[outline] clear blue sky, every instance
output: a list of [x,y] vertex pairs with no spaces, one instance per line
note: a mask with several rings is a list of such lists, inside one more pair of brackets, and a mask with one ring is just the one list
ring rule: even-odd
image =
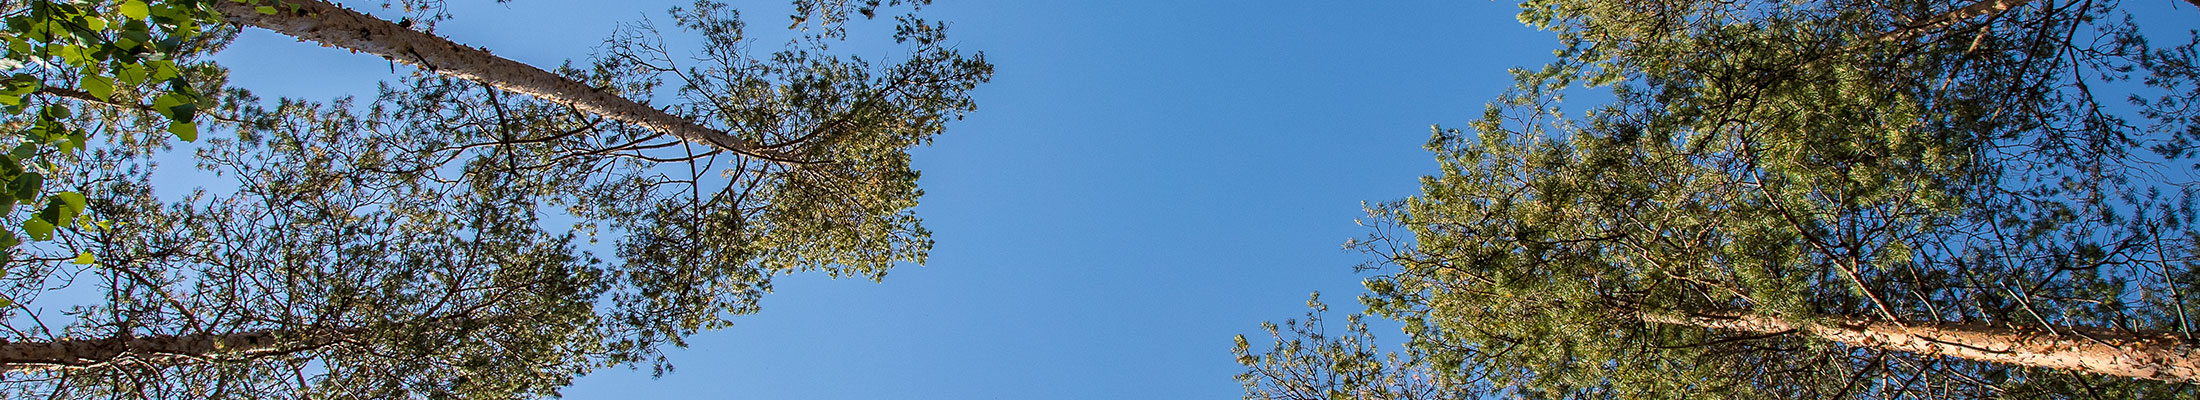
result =
[[[1360,255],[1339,249],[1346,239],[1362,235],[1360,203],[1410,196],[1435,163],[1421,148],[1431,123],[1460,124],[1479,116],[1481,105],[1511,83],[1506,67],[1542,65],[1556,41],[1516,23],[1513,3],[1479,1],[1113,1],[940,0],[924,14],[953,23],[949,37],[963,49],[984,51],[998,69],[995,79],[975,93],[981,108],[916,156],[927,194],[918,210],[937,240],[929,265],[899,267],[881,283],[802,276],[780,280],[761,314],[739,317],[731,329],[701,334],[688,348],[669,352],[677,372],[656,380],[646,371],[602,370],[564,391],[569,399],[616,399],[648,394],[701,398],[1180,399],[1239,397],[1229,339],[1236,334],[1260,337],[1259,322],[1299,316],[1307,293],[1320,290],[1337,310],[1356,310]],[[455,17],[438,28],[448,38],[542,67],[585,58],[617,22],[662,16],[676,1],[451,0]],[[240,84],[264,95],[323,99],[347,92],[371,97],[375,82],[394,78],[391,65],[377,58],[304,44],[260,31],[248,31],[222,59]],[[788,7],[784,0],[734,1],[758,33],[778,34]]]

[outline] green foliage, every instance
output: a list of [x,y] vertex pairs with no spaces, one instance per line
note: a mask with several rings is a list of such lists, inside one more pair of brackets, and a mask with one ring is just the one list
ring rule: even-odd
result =
[[[1411,352],[1430,372],[1514,396],[1533,398],[2034,398],[2191,396],[2193,386],[1989,364],[1828,342],[1801,334],[1724,331],[1644,322],[1643,315],[1750,313],[1808,323],[1821,316],[2042,327],[2078,326],[2192,335],[2184,294],[2194,290],[2194,177],[2190,173],[2195,98],[2192,43],[2157,49],[2109,3],[2033,3],[1935,30],[1912,32],[1914,24],[1968,2],[1680,2],[1609,0],[1524,1],[1521,22],[1558,34],[1558,60],[1541,69],[1514,71],[1519,83],[1466,129],[1436,129],[1430,144],[1442,173],[1424,178],[1422,195],[1376,206],[1377,235],[1358,245],[1382,258],[1382,274],[1366,281],[1368,312],[1404,322]],[[1611,98],[1577,115],[1560,109],[1567,93]],[[2130,105],[2104,105],[2096,99],[2126,97]]]
[[1383,353],[1374,343],[1375,338],[1359,314],[1348,314],[1344,332],[1330,333],[1323,317],[1328,309],[1316,293],[1307,303],[1309,310],[1304,322],[1288,320],[1281,326],[1271,323],[1262,324],[1275,343],[1265,353],[1253,354],[1251,343],[1242,335],[1236,337],[1233,352],[1248,371],[1235,377],[1247,387],[1246,399],[1399,399],[1422,400],[1479,398],[1484,392],[1470,380],[1457,380],[1450,376],[1432,374],[1422,358]]
[[[16,204],[31,206],[29,219],[9,222],[32,240],[50,241],[55,230],[92,222],[76,218],[84,212],[83,195],[64,188],[47,188],[44,176],[66,168],[62,164],[75,162],[92,135],[76,115],[86,102],[130,105],[143,98],[155,99],[149,110],[166,119],[167,131],[189,142],[196,139],[196,105],[204,101],[177,63],[197,52],[210,27],[220,22],[193,1],[163,1],[125,0],[84,2],[30,1],[24,4],[0,3],[0,17],[5,23],[0,38],[6,45],[0,64],[9,76],[0,79],[0,111],[6,114],[0,146],[14,149],[0,156],[0,182],[8,189],[0,199],[0,215],[12,215]],[[11,249],[22,241],[12,231],[0,236],[0,250]]]

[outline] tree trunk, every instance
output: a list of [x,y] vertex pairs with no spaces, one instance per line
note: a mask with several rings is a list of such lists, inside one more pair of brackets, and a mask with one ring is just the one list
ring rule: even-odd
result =
[[[248,4],[241,0],[215,0],[207,2],[228,22],[270,30],[305,41],[372,54],[447,76],[477,82],[496,88],[525,94],[626,123],[634,124],[688,141],[742,154],[780,162],[806,162],[773,150],[762,148],[732,135],[519,62],[495,56],[485,50],[462,45],[440,37],[417,31],[320,0],[261,0]],[[262,6],[272,9],[273,13],[261,13]]]
[[2193,358],[2195,350],[2192,342],[2169,334],[2121,332],[2091,328],[2055,327],[2050,331],[1985,325],[1929,322],[1892,322],[1836,317],[1813,324],[1798,324],[1768,316],[1739,313],[1716,313],[1685,316],[1642,313],[1642,320],[1648,322],[1757,333],[1801,332],[1818,338],[1850,346],[1907,352],[1924,356],[1947,356],[1977,361],[2176,382],[2200,382],[2200,363]]
[[1926,19],[1913,22],[1901,29],[1886,33],[1881,36],[1881,40],[1908,40],[1933,30],[1943,29],[1958,23],[1978,17],[1995,15],[2028,3],[2032,0],[1980,0],[1970,5]]
[[286,343],[296,344],[300,342],[280,340],[287,330],[255,330],[226,334],[159,335],[130,338],[75,339],[46,342],[0,342],[0,372],[23,372],[41,370],[93,367],[126,360],[163,364],[174,364],[199,359],[236,357],[288,352],[319,347],[336,341],[328,337],[306,341],[303,346],[281,346]]

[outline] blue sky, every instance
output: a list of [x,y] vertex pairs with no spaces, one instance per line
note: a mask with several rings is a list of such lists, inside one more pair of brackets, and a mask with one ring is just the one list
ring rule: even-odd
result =
[[[1421,149],[1432,123],[1461,124],[1480,115],[1481,104],[1511,84],[1505,68],[1539,65],[1550,59],[1553,38],[1518,25],[1512,3],[1480,1],[1100,1],[938,0],[924,15],[951,23],[950,38],[965,50],[983,51],[998,68],[994,81],[975,92],[981,108],[915,156],[927,194],[918,210],[937,241],[928,266],[899,267],[881,283],[800,276],[780,280],[761,314],[739,317],[731,329],[699,335],[689,348],[669,352],[677,371],[653,380],[647,371],[602,370],[564,391],[569,399],[609,399],[651,394],[704,398],[1178,399],[1239,397],[1229,340],[1234,334],[1260,335],[1259,322],[1299,316],[1308,292],[1321,291],[1337,310],[1356,310],[1361,255],[1340,250],[1345,239],[1363,235],[1360,203],[1413,195],[1418,177],[1433,170],[1433,159]],[[453,18],[438,33],[539,67],[585,58],[616,23],[656,17],[679,1],[453,1]],[[300,43],[262,31],[248,31],[222,58],[239,84],[268,97],[372,96],[375,82],[394,78],[391,66],[378,58]],[[758,33],[778,34],[789,6],[782,0],[734,1]]]

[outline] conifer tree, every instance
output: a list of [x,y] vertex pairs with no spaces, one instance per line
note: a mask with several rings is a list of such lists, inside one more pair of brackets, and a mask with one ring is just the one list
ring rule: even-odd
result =
[[[1528,397],[1716,398],[2147,398],[2194,395],[2193,352],[2194,229],[2195,61],[2191,33],[2149,37],[2116,1],[1842,2],[1536,0],[1522,3],[1521,21],[1559,35],[1559,59],[1542,69],[1515,71],[1520,83],[1466,129],[1437,129],[1429,145],[1442,167],[1418,196],[1372,207],[1379,229],[1372,239],[1354,243],[1381,258],[1364,300],[1370,312],[1405,322],[1411,364],[1471,388]],[[1571,115],[1559,100],[1580,86],[1609,91],[1612,100]]]

